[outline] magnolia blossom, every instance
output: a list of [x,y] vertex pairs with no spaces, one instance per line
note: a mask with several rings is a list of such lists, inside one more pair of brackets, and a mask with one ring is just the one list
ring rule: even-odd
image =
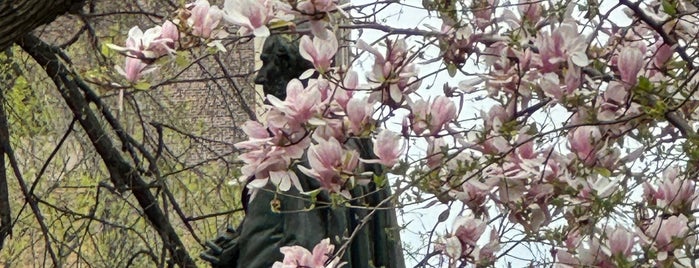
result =
[[693,209],[699,196],[695,182],[689,179],[679,177],[679,167],[673,167],[664,172],[659,186],[655,189],[647,182],[643,184],[644,192],[644,196],[648,199],[650,203],[664,208],[668,208],[678,212],[683,212],[689,209]]
[[331,137],[329,140],[318,139],[316,144],[311,146],[308,150],[308,161],[310,168],[300,166],[299,168],[303,173],[316,179],[320,182],[322,188],[335,193],[340,193],[349,198],[349,193],[341,189],[345,183],[345,179],[353,175],[359,161],[359,155],[356,151],[343,149],[341,144],[336,139]]
[[585,53],[587,44],[585,37],[578,32],[576,23],[572,21],[565,21],[550,33],[545,32],[540,34],[536,39],[535,44],[538,48],[540,53],[542,68],[541,72],[557,72],[561,69],[559,63],[569,61],[582,68],[590,63]]
[[456,118],[456,108],[454,103],[446,96],[439,96],[429,102],[419,99],[414,102],[409,103],[412,109],[412,112],[409,116],[412,129],[417,135],[421,135],[425,130],[429,130],[431,135],[437,135],[448,123]]
[[640,49],[634,46],[627,46],[622,48],[619,56],[617,64],[622,81],[630,85],[635,85],[637,80],[638,75],[640,71],[643,67],[643,55]]
[[258,37],[265,37],[270,35],[270,29],[266,26],[274,16],[274,11],[270,2],[270,0],[225,0],[223,10],[224,13],[223,18],[230,23],[240,26],[238,34],[245,35],[252,33]]
[[667,61],[670,60],[674,52],[673,49],[662,41],[658,41],[653,47],[654,51],[653,58],[653,62],[655,66],[659,68],[664,66]]
[[273,264],[272,268],[296,268],[300,267],[311,268],[341,268],[345,263],[339,263],[340,258],[335,258],[329,262],[329,258],[333,255],[334,247],[330,242],[330,238],[322,239],[313,249],[313,253],[300,246],[286,246],[280,248],[280,252],[285,256],[281,263],[278,261]]
[[295,124],[302,124],[307,122],[315,116],[322,104],[321,90],[315,90],[311,84],[306,89],[298,79],[292,79],[287,85],[286,93],[287,93],[286,99],[283,101],[273,95],[268,95],[267,98],[270,103],[286,115],[284,116]]
[[163,42],[163,47],[166,51],[158,51],[156,47],[156,52],[164,54],[167,53],[174,53],[175,45],[179,39],[180,33],[178,27],[171,21],[168,20],[163,23],[161,30],[161,34],[160,38]]
[[575,153],[578,158],[588,165],[592,165],[596,162],[597,144],[602,139],[600,131],[598,127],[594,126],[579,126],[569,134],[568,139],[570,146],[571,150]]
[[343,84],[335,88],[335,90],[332,95],[334,102],[338,104],[341,108],[346,111],[348,103],[354,94],[354,90],[358,87],[358,76],[356,72],[351,70],[347,72],[343,80]]
[[398,161],[405,147],[404,145],[401,145],[401,138],[398,134],[384,128],[377,136],[373,148],[373,153],[380,159],[363,160],[361,161],[368,163],[379,163],[387,167],[393,167]]
[[144,61],[149,61],[164,55],[174,53],[175,44],[179,38],[179,31],[176,25],[169,21],[165,21],[162,27],[156,26],[148,29],[144,32],[137,26],[132,27],[129,31],[127,39],[125,43],[125,47],[118,46],[113,44],[107,44],[108,47],[127,54],[124,67],[116,66],[115,69],[129,81],[135,83],[140,79],[142,75],[154,70],[154,68],[148,68],[149,64]]
[[118,51],[126,53],[129,56],[141,59],[154,59],[171,51],[176,40],[171,38],[180,35],[173,35],[170,21],[166,21],[167,30],[164,34],[162,26],[156,26],[148,29],[144,32],[136,25],[129,30],[127,39],[125,43],[125,47],[118,46],[113,44],[106,44],[111,48]]
[[141,76],[146,73],[150,71],[147,69],[148,65],[139,59],[131,57],[126,57],[125,64],[125,68],[118,66],[115,67],[118,73],[124,76],[128,81],[132,83],[136,83],[141,77]]
[[195,3],[191,4],[192,7],[190,16],[187,20],[188,25],[192,28],[192,34],[206,39],[212,37],[212,32],[218,25],[224,13],[216,6],[211,6],[208,0],[197,0]]
[[373,104],[369,102],[367,98],[353,98],[349,100],[346,106],[346,113],[349,124],[350,133],[352,133],[355,135],[361,135],[368,124],[371,120],[373,111]]
[[607,231],[608,237],[608,245],[611,257],[617,256],[627,258],[631,255],[631,251],[635,243],[635,234],[620,226]]
[[379,100],[383,103],[395,108],[404,100],[404,95],[415,91],[419,87],[420,83],[417,79],[417,69],[414,64],[406,61],[408,54],[407,42],[403,39],[393,42],[387,40],[386,44],[387,50],[385,55],[381,53],[376,49],[370,46],[362,40],[357,41],[357,47],[374,55],[374,64],[371,71],[367,75],[370,85],[379,88],[371,93],[371,100]]
[[327,39],[322,39],[316,36],[312,40],[307,36],[302,36],[300,43],[300,55],[305,59],[313,63],[315,69],[322,73],[326,72],[331,66],[335,54],[338,50],[338,42],[334,35],[329,35]]
[[337,9],[337,4],[338,0],[302,0],[304,1],[299,1],[296,7],[298,10],[306,14],[325,13],[332,11]]
[[557,101],[562,101],[566,95],[562,88],[558,75],[555,73],[546,73],[539,79],[539,84],[543,92],[549,97]]
[[446,144],[443,138],[438,138],[428,137],[427,140],[428,146],[426,152],[427,157],[426,158],[426,164],[429,169],[434,169],[440,166],[445,156],[444,152],[441,151]]
[[477,242],[485,231],[487,226],[486,223],[470,215],[466,216],[460,216],[453,222],[453,231],[445,238],[445,250],[448,256],[455,259],[461,258],[462,256],[469,255],[477,246]]
[[285,191],[290,189],[291,185],[302,191],[296,174],[289,168],[293,159],[300,159],[303,153],[310,143],[309,139],[297,134],[290,135],[283,133],[281,129],[273,128],[254,121],[248,121],[241,127],[249,138],[247,141],[236,143],[234,147],[246,151],[238,157],[246,164],[241,169],[241,181],[246,181],[251,178],[255,178],[246,186],[251,190],[251,198],[255,197],[258,190],[266,186],[270,181],[281,190]]
[[671,216],[666,219],[662,217],[658,217],[653,220],[650,226],[642,235],[646,244],[651,244],[659,251],[658,255],[658,259],[662,261],[667,258],[668,252],[672,252],[678,245],[683,245],[683,242],[687,237],[690,230],[688,226],[689,221],[687,217],[682,214],[678,216]]

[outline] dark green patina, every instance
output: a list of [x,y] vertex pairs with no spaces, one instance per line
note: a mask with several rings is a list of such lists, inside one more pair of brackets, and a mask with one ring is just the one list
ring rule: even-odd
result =
[[[265,268],[284,258],[279,249],[284,246],[300,245],[310,250],[322,239],[329,237],[337,250],[356,229],[360,230],[353,238],[343,256],[343,261],[348,263],[344,267],[353,268],[376,267],[401,268],[405,266],[401,249],[398,224],[392,202],[381,202],[392,195],[388,186],[377,187],[373,182],[366,186],[358,186],[350,191],[353,198],[350,205],[326,205],[333,203],[327,193],[320,193],[315,204],[311,203],[307,197],[294,190],[284,193],[275,193],[273,185],[259,192],[253,201],[248,203],[246,193],[243,194],[243,202],[247,204],[245,218],[237,229],[229,229],[226,233],[210,243],[210,249],[201,256],[215,267]],[[306,70],[312,68],[311,64],[300,56],[298,50],[298,41],[279,35],[268,38],[265,43],[261,57],[264,64],[255,81],[263,86],[265,94],[272,94],[284,100],[286,84]],[[350,139],[345,143],[348,147],[356,149],[364,159],[374,158],[371,141],[367,139]],[[304,191],[320,188],[318,182],[296,170]],[[363,169],[381,175],[381,167],[377,165],[364,164]],[[372,210],[365,208],[380,207],[372,216],[368,216]],[[279,211],[275,211],[272,204],[278,205]],[[360,228],[361,222],[368,218],[366,223]]]

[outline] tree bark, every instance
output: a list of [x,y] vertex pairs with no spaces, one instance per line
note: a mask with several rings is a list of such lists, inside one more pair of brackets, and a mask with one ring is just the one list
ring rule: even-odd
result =
[[0,0],[0,51],[4,50],[11,45],[22,36],[30,32],[40,25],[52,22],[55,18],[68,12],[73,13],[79,12],[83,5],[85,0]]

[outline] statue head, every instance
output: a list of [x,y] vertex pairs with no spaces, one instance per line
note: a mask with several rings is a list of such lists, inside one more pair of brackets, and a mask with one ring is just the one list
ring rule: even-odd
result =
[[265,96],[269,94],[273,95],[280,99],[284,100],[286,96],[286,86],[289,81],[300,76],[305,71],[313,67],[312,63],[302,58],[299,52],[299,39],[291,37],[287,35],[272,35],[265,40],[260,58],[263,64],[253,82],[262,85]]

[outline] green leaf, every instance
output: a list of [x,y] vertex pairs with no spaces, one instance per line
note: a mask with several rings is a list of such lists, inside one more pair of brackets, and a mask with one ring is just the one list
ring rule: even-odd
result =
[[146,90],[150,89],[150,83],[143,81],[142,81],[133,85],[134,88],[138,90]]
[[677,14],[677,11],[674,4],[667,0],[663,0],[662,3],[663,10],[669,15],[673,17]]
[[595,172],[602,176],[607,177],[611,177],[612,174],[611,171],[603,167],[597,167],[593,170],[595,170]]
[[638,78],[637,90],[638,89],[643,92],[651,92],[653,88],[653,87],[650,81],[647,77],[642,76]]
[[384,175],[374,175],[373,177],[373,181],[376,185],[376,186],[380,188],[380,187],[384,187],[384,186],[386,182],[386,176]]
[[178,67],[185,67],[189,65],[190,63],[189,59],[184,55],[182,53],[178,53],[176,57],[175,62]]
[[447,66],[447,70],[450,77],[454,77],[456,75],[457,67],[455,64],[451,63],[450,62]]

